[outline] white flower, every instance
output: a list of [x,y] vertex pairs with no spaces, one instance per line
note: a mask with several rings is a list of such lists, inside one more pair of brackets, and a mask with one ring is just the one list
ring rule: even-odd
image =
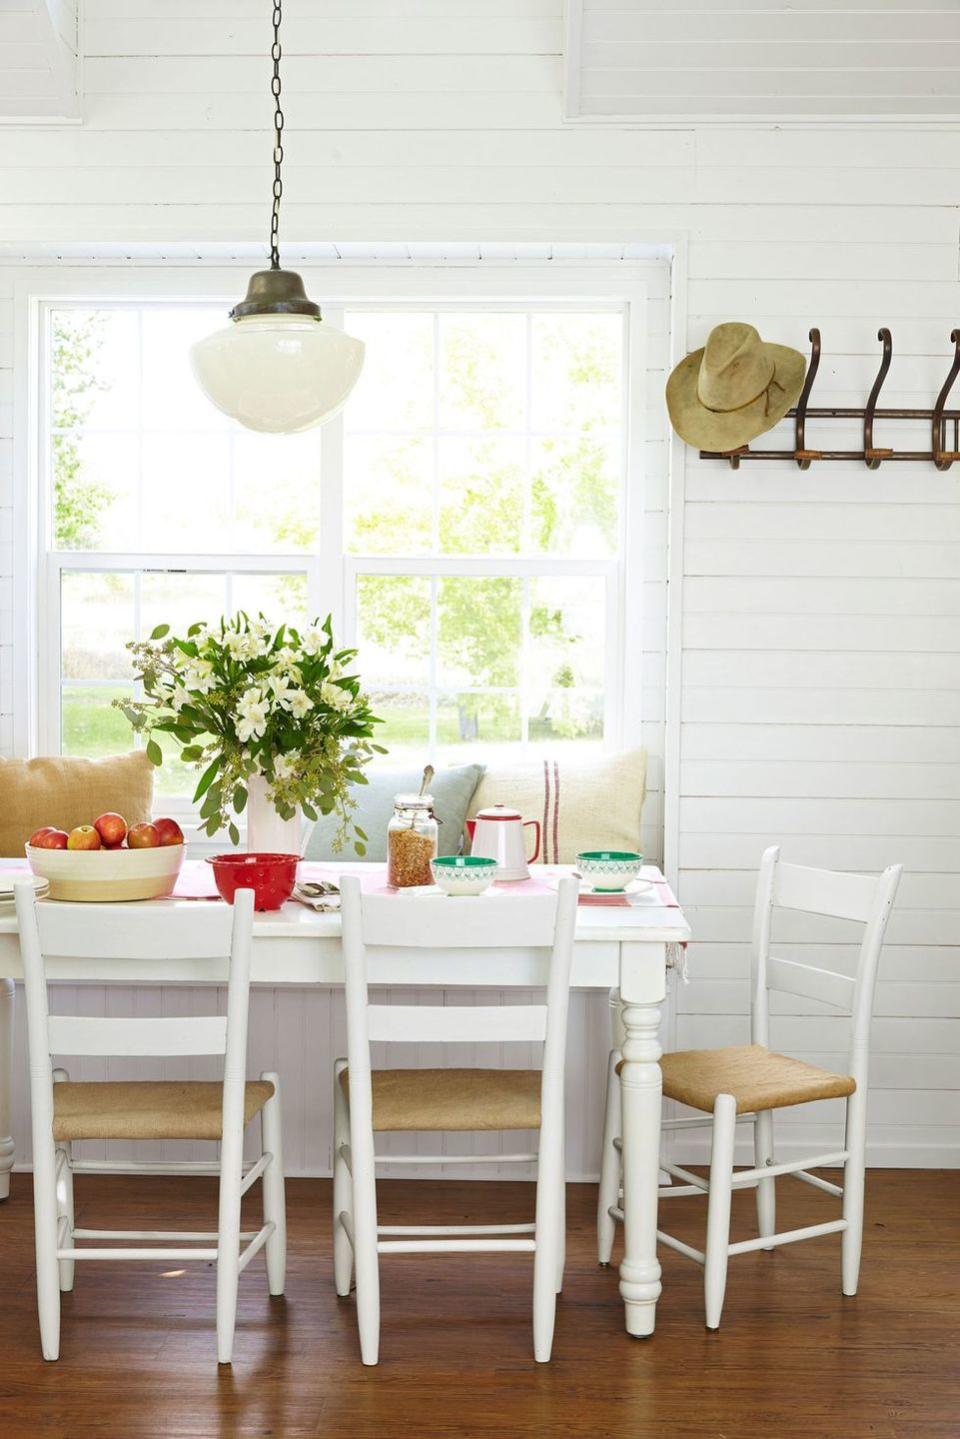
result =
[[190,701],[191,696],[186,688],[178,685],[174,690],[170,700],[173,708],[179,713],[183,706]]
[[328,637],[325,631],[319,626],[313,626],[302,635],[301,646],[304,653],[310,656],[315,656],[321,652],[327,642]]
[[184,679],[188,688],[207,694],[215,685],[212,662],[201,659],[193,659],[184,669]]
[[285,693],[281,702],[295,717],[302,718],[313,706],[313,702],[303,689],[295,689]]
[[242,742],[262,736],[266,728],[269,710],[267,700],[256,687],[251,687],[243,694],[238,702],[237,709],[239,718],[237,724],[237,735]]
[[274,774],[279,781],[291,778],[296,772],[300,756],[298,751],[294,750],[285,755],[277,755],[274,760]]
[[280,683],[284,684],[291,683],[299,683],[301,679],[301,672],[298,661],[299,657],[290,647],[285,647],[275,653],[273,660],[274,673],[280,678]]
[[353,700],[351,695],[339,685],[326,681],[321,685],[320,696],[322,701],[330,707],[340,712],[345,712],[352,707]]
[[330,664],[329,669],[329,679],[332,681],[339,679],[344,673],[342,665],[334,659]]

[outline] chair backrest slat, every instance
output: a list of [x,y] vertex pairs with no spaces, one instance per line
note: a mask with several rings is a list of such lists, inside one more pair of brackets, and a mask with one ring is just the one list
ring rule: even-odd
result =
[[810,913],[853,920],[866,924],[876,907],[878,879],[874,877],[789,864],[780,860],[776,867],[773,900],[774,906]]
[[554,892],[512,894],[493,891],[455,902],[440,894],[362,894],[363,938],[366,947],[409,948],[421,950],[491,949],[532,947],[548,949],[553,946],[557,899]]
[[506,1006],[404,1006],[370,1005],[366,1011],[369,1041],[461,1043],[541,1042],[546,1038],[547,1010],[545,1005],[521,1004]]
[[72,1056],[211,1056],[226,1054],[227,1021],[225,1016],[192,1016],[176,1018],[110,1017],[106,1018],[53,1015],[48,1018],[47,1027],[49,1052],[53,1055]]
[[802,963],[770,956],[767,962],[767,989],[793,994],[797,996],[812,999],[851,1012],[856,986],[854,980],[847,976]]
[[[752,1034],[755,1043],[769,1045],[769,990],[775,990],[829,1004],[852,1015],[848,1069],[859,1085],[865,1085],[870,1024],[879,960],[886,928],[902,872],[902,865],[890,865],[878,878],[782,863],[778,846],[765,850],[761,862],[754,915],[752,955],[754,970]],[[864,925],[855,977],[840,974],[816,964],[779,958],[770,954],[772,915],[775,908],[854,920]]]
[[232,954],[232,912],[228,907],[184,901],[181,905],[159,905],[144,901],[136,905],[96,905],[56,902],[38,905],[37,916],[40,950],[45,958],[110,959],[227,959]]

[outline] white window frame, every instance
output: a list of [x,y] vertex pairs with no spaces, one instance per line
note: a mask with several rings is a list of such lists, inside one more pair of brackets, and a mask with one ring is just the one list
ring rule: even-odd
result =
[[341,417],[324,427],[321,460],[323,521],[317,554],[129,554],[58,552],[49,547],[50,507],[44,484],[46,431],[43,338],[46,312],[63,304],[220,303],[226,311],[242,290],[249,262],[240,267],[93,265],[69,271],[38,270],[19,279],[16,300],[19,365],[17,485],[15,512],[16,678],[19,694],[28,698],[14,719],[17,753],[60,753],[60,678],[59,585],[63,569],[119,572],[143,570],[306,574],[310,611],[331,615],[344,644],[355,640],[357,578],[362,574],[517,576],[598,575],[606,585],[608,636],[604,712],[604,749],[615,750],[641,742],[641,667],[632,659],[643,625],[644,448],[646,400],[646,287],[627,263],[554,260],[537,263],[510,261],[384,263],[380,261],[299,266],[309,292],[321,301],[326,322],[342,326],[344,308],[391,307],[483,308],[491,302],[516,307],[622,308],[624,317],[624,406],[622,515],[618,552],[606,560],[571,560],[564,557],[364,557],[344,554],[340,475],[344,431]]

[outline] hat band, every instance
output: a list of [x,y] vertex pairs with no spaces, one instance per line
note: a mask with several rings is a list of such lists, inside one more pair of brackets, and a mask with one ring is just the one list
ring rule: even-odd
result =
[[750,399],[736,406],[726,407],[716,407],[706,404],[698,394],[698,399],[703,407],[711,413],[718,414],[731,414],[747,408],[756,403],[760,398],[765,396],[764,413],[766,417],[769,412],[771,398],[770,393],[771,388],[775,386],[781,393],[785,393],[785,387],[777,381],[774,373],[763,389]]

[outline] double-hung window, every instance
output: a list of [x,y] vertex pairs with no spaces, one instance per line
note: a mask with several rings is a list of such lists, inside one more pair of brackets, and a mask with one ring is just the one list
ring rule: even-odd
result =
[[[125,277],[123,294],[47,299],[35,306],[38,364],[39,639],[38,744],[43,752],[100,755],[130,747],[131,731],[114,701],[132,693],[126,642],[166,621],[176,630],[241,608],[277,621],[332,611],[340,636],[360,649],[359,666],[392,756],[415,761],[618,745],[639,737],[639,683],[628,661],[627,634],[636,634],[639,554],[642,296],[576,271],[475,281],[470,273],[371,273],[336,288],[327,272],[311,279],[312,290],[334,289],[323,323],[342,326],[367,342],[366,370],[344,413],[329,426],[297,436],[256,435],[218,414],[193,382],[187,357],[191,342],[223,322],[223,302],[182,292],[165,276],[163,292]],[[186,801],[194,775],[170,761],[157,774],[161,794]]]

